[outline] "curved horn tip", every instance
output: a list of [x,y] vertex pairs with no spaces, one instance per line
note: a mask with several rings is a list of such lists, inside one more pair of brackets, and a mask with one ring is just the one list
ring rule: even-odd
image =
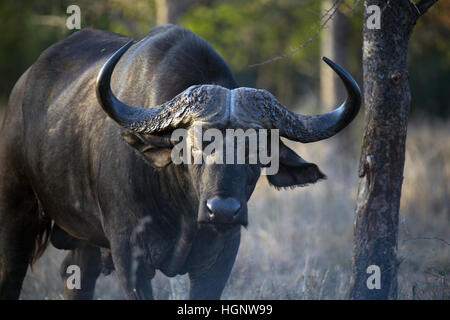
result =
[[115,66],[119,59],[125,52],[134,42],[133,40],[130,40],[112,54],[107,60],[102,67],[97,77],[97,84],[98,84],[107,71]]
[[341,67],[333,61],[330,59],[324,56],[323,55],[322,59],[325,63],[331,67],[331,68],[339,73],[344,73],[346,76],[351,78],[347,71],[346,71]]
[[[117,63],[130,46],[136,43],[132,40],[126,43],[111,55],[106,61],[99,71],[97,78],[96,89],[97,99],[101,107],[110,118],[123,127],[132,131],[140,133],[148,133],[162,131],[168,128],[172,128],[172,122],[162,118],[160,116],[167,106],[170,106],[169,101],[154,108],[135,107],[122,102],[113,94],[111,87],[111,78]],[[176,97],[170,101],[179,98]]]
[[329,58],[324,56],[322,56],[322,60],[330,66],[333,67],[337,67],[341,69],[342,69],[339,65]]
[[328,63],[328,62],[332,61],[330,59],[324,56],[322,56],[322,60]]
[[322,57],[322,60],[330,66],[336,73],[342,81],[347,91],[347,98],[341,106],[327,113],[319,115],[294,115],[292,118],[299,121],[294,121],[286,126],[285,134],[283,136],[289,139],[305,143],[313,142],[329,138],[347,126],[356,116],[360,110],[361,100],[361,92],[358,85],[351,75],[341,67],[326,57]]
[[333,69],[344,82],[344,83],[348,81],[352,83],[351,84],[358,92],[360,96],[360,89],[358,84],[350,74],[340,66],[328,58],[324,56],[323,55],[322,60]]
[[112,118],[117,122],[123,126],[124,124],[123,122],[124,120],[121,116],[121,109],[129,109],[129,106],[126,105],[117,100],[117,99],[111,90],[110,83],[112,75],[114,68],[122,56],[126,51],[135,41],[131,40],[126,43],[112,54],[103,65],[98,73],[96,81],[96,96],[99,103],[105,112]]

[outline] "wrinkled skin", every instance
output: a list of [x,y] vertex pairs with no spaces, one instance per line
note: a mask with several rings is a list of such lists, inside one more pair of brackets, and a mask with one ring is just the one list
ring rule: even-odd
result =
[[[241,226],[247,222],[247,202],[260,175],[260,165],[174,165],[167,157],[170,147],[153,146],[144,138],[119,126],[102,111],[95,95],[95,82],[97,74],[108,57],[130,39],[113,33],[85,29],[48,48],[19,80],[12,92],[0,136],[0,298],[17,299],[28,265],[41,245],[34,244],[48,229],[50,220],[54,222],[51,240],[56,247],[71,250],[63,262],[61,273],[63,279],[67,279],[66,266],[75,264],[81,267],[82,286],[80,290],[65,290],[65,299],[92,299],[96,279],[102,271],[108,272],[114,267],[128,299],[152,299],[151,280],[157,268],[168,276],[189,273],[191,299],[219,299],[230,273],[239,247]],[[149,107],[164,103],[190,86],[198,84],[215,84],[232,90],[238,86],[225,63],[206,42],[186,30],[173,26],[161,26],[151,30],[147,36],[122,57],[114,72],[111,83],[116,96],[128,104]],[[276,187],[286,187],[313,183],[324,177],[316,165],[306,162],[282,144],[280,151],[280,173],[267,179]],[[232,198],[239,203],[240,223],[209,223],[199,218],[208,213],[207,201],[217,196]],[[213,126],[222,131],[237,124],[217,123]],[[143,151],[149,145],[152,151]]]

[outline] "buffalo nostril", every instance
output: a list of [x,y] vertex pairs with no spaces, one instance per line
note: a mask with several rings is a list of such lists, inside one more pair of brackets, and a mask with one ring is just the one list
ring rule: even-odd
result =
[[213,215],[213,210],[212,203],[211,199],[207,201],[207,204],[206,204],[209,211],[209,214],[212,215]]
[[211,221],[213,220],[215,216],[214,211],[212,205],[210,201],[209,202],[208,200],[206,205],[208,209],[209,220]]
[[233,218],[238,214],[241,207],[240,203],[237,199],[229,197],[230,198],[224,198],[216,196],[208,200],[207,201],[206,205],[209,211],[210,220],[211,218],[212,220],[215,216],[224,218],[228,216],[228,219]]
[[238,214],[241,207],[240,203],[238,202],[237,201],[234,205],[233,209],[231,210],[234,211],[234,214],[232,215],[236,216]]

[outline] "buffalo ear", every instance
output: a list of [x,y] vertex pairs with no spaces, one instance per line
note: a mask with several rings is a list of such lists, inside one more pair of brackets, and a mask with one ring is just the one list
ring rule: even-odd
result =
[[169,138],[165,137],[150,135],[146,135],[127,131],[129,132],[122,134],[125,141],[131,146],[151,165],[156,168],[161,168],[166,166],[172,162],[171,157],[172,145]]
[[273,175],[267,175],[267,179],[272,186],[279,188],[291,187],[292,188],[309,184],[314,183],[322,179],[326,179],[326,177],[320,170],[316,164],[307,162],[280,141],[279,154],[279,169],[277,173]]

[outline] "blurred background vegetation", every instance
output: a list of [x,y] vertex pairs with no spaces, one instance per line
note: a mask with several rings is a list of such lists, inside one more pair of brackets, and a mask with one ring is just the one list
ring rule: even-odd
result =
[[[157,24],[168,22],[178,23],[205,38],[227,61],[241,85],[268,89],[286,105],[293,106],[302,101],[310,101],[308,105],[319,106],[319,84],[321,48],[319,38],[314,36],[320,24],[324,6],[331,5],[331,0],[260,0],[256,1],[224,0],[94,0],[2,0],[0,4],[0,73],[0,100],[5,101],[16,80],[36,59],[45,48],[75,31],[66,29],[67,7],[71,4],[77,4],[81,9],[81,26],[107,30],[139,38],[145,36],[149,28]],[[412,95],[412,116],[448,117],[450,113],[450,92],[447,88],[450,78],[450,5],[448,1],[440,2],[421,19],[412,37],[409,55]],[[361,73],[362,17],[363,1],[345,0],[340,4],[339,13],[347,20],[345,28],[336,28],[343,31],[340,41],[345,48],[345,64],[341,61],[360,81]],[[256,67],[250,66],[291,51],[305,42],[309,43],[288,57]],[[335,31],[330,24],[324,28],[323,33]]]
[[[0,117],[10,91],[17,79],[48,46],[74,32],[66,28],[67,7],[74,3],[81,8],[81,26],[107,30],[132,36],[137,39],[143,37],[152,26],[168,22],[180,24],[205,38],[228,63],[242,86],[268,89],[284,104],[305,113],[316,113],[336,105],[342,94],[339,82],[335,88],[332,75],[319,59],[325,54],[346,67],[362,85],[361,53],[363,0],[342,0],[334,18],[323,27],[328,18],[326,14],[335,11],[334,0],[260,0],[256,1],[220,0],[34,0],[1,0],[0,5]],[[328,180],[309,187],[277,192],[261,179],[249,203],[249,228],[243,230],[241,246],[232,274],[223,295],[224,299],[345,299],[349,280],[352,249],[353,215],[356,200],[359,145],[362,137],[363,111],[353,125],[336,137],[308,145],[288,144],[307,160],[316,162],[328,176]],[[450,118],[450,1],[439,1],[418,23],[410,40],[409,65],[412,99],[412,110],[407,143],[406,162],[402,195],[399,242],[399,299],[449,299],[450,247],[448,236],[450,213]],[[27,275],[21,297],[25,299],[60,299],[63,291],[58,269],[65,252],[50,247],[43,257]],[[167,279],[158,273],[154,285],[156,298],[185,298],[187,294],[186,276]],[[99,278],[96,299],[123,298],[114,275]],[[268,63],[261,63],[282,56]]]

